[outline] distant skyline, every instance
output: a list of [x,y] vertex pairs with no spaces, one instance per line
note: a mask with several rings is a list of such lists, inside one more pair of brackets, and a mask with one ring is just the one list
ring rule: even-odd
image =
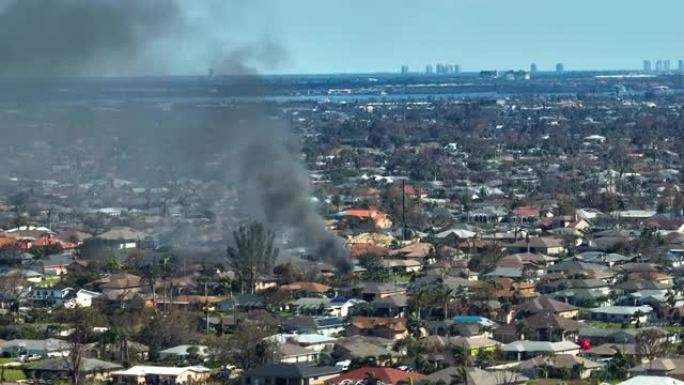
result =
[[462,71],[476,71],[482,69],[529,69],[531,63],[537,64],[539,71],[554,71],[556,63],[563,63],[566,71],[600,69],[641,69],[644,58],[654,62],[667,59],[675,63],[684,57],[684,42],[681,38],[680,16],[684,11],[684,2],[680,0],[643,1],[637,0],[439,0],[424,1],[406,0],[304,0],[286,1],[273,0],[259,2],[267,6],[259,28],[266,28],[268,33],[287,53],[287,60],[262,72],[294,74],[381,72],[399,72],[402,65],[408,65],[412,72],[423,72],[427,64],[459,64]]

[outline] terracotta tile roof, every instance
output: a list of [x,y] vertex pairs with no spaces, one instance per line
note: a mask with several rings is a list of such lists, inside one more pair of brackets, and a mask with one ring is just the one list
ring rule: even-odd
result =
[[294,282],[289,284],[281,286],[281,289],[289,291],[296,291],[300,290],[302,291],[320,293],[324,293],[332,289],[331,287],[320,283],[312,282]]
[[403,381],[408,382],[409,378],[415,382],[423,379],[425,375],[415,372],[406,372],[395,368],[387,367],[361,367],[363,368],[356,369],[330,379],[325,382],[328,384],[338,384],[346,380],[350,380],[356,383],[357,382],[363,380],[367,375],[367,373],[371,373],[379,380],[388,385],[395,385]]
[[525,206],[523,207],[519,207],[512,210],[512,212],[515,216],[524,217],[539,217],[541,210],[537,207]]

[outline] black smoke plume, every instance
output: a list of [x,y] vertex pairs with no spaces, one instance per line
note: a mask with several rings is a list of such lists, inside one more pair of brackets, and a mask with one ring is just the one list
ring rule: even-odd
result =
[[[129,76],[205,73],[210,67],[218,74],[249,75],[249,81],[234,81],[228,85],[239,94],[259,95],[265,86],[258,81],[255,68],[275,67],[285,59],[285,50],[267,36],[235,38],[240,34],[240,21],[247,12],[264,12],[258,7],[252,10],[242,2],[218,0],[14,0],[0,3],[0,77],[14,79],[32,79],[33,88],[20,85],[15,89],[44,95],[45,88],[68,77]],[[80,140],[84,135],[97,144],[98,150],[81,156],[104,159],[112,148],[123,146],[131,153],[139,145],[139,153],[134,167],[119,165],[114,171],[121,174],[135,175],[140,179],[152,178],[150,169],[139,165],[163,164],[164,169],[155,169],[154,174],[177,168],[184,177],[201,177],[205,163],[223,153],[225,175],[212,175],[204,180],[221,178],[224,183],[238,187],[243,212],[269,226],[292,233],[314,256],[335,262],[340,269],[349,270],[349,265],[341,240],[326,231],[311,199],[308,177],[299,156],[297,141],[283,122],[268,121],[259,106],[250,106],[248,113],[234,113],[173,109],[173,122],[142,114],[122,117],[106,131],[86,130],[90,122],[87,116],[67,116],[65,126],[56,128],[55,139],[66,143]],[[44,131],[40,134],[47,140],[49,134]]]

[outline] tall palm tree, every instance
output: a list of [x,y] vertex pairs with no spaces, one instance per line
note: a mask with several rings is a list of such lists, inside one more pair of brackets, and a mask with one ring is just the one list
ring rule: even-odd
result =
[[439,291],[439,297],[442,301],[443,309],[443,313],[445,322],[448,318],[448,307],[450,302],[454,295],[454,290],[443,284]]
[[421,319],[421,308],[423,301],[427,298],[430,293],[430,292],[427,287],[422,287],[417,290],[417,291],[414,296],[416,311],[417,315],[416,316],[418,321],[422,320]]

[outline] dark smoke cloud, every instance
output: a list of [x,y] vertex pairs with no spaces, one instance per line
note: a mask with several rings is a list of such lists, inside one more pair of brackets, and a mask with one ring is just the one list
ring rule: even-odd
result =
[[156,75],[205,73],[211,67],[218,73],[242,74],[255,72],[256,65],[271,69],[285,59],[285,51],[267,37],[258,37],[252,41],[245,41],[237,26],[245,13],[252,11],[239,1],[207,0],[12,0],[4,2],[0,10],[0,75],[38,77],[92,75]]
[[[40,78],[40,87],[65,76],[127,75],[201,73],[212,67],[216,73],[250,75],[250,81],[230,83],[241,94],[258,95],[265,87],[256,80],[257,68],[274,68],[286,58],[285,50],[267,35],[245,40],[240,24],[243,15],[264,10],[248,9],[247,2],[219,0],[9,0],[0,7],[0,77]],[[118,148],[138,155],[130,157],[131,165],[113,164],[101,172],[126,177],[134,174],[143,181],[167,172],[175,174],[171,178],[185,176],[221,181],[238,189],[243,212],[277,230],[288,232],[302,244],[306,245],[313,256],[334,262],[342,271],[350,268],[341,239],[327,232],[311,201],[308,176],[299,157],[299,145],[285,124],[266,118],[264,106],[252,106],[243,110],[217,111],[175,108],[165,116],[163,112],[152,114],[144,108],[127,110],[125,115],[110,121],[99,122],[100,115],[81,111],[76,115],[62,116],[63,123],[56,126],[52,141],[47,130],[40,133],[50,143],[70,143],[86,136],[94,146],[83,158],[100,159],[102,164],[108,164],[109,153]],[[215,154],[222,154],[225,171],[223,175],[203,175],[203,164],[215,158]],[[16,88],[35,94],[42,93],[41,87],[27,88],[22,84]],[[89,169],[87,179],[93,177],[94,171]]]
[[351,268],[342,240],[326,230],[322,220],[315,210],[309,189],[309,178],[297,157],[296,140],[289,135],[289,131],[271,122],[263,122],[254,126],[244,137],[245,141],[240,147],[237,158],[241,174],[238,180],[245,181],[241,187],[243,194],[241,199],[254,214],[264,219],[267,224],[278,228],[293,230],[295,238],[309,246],[309,252],[315,257],[332,262],[341,272],[348,272]]

